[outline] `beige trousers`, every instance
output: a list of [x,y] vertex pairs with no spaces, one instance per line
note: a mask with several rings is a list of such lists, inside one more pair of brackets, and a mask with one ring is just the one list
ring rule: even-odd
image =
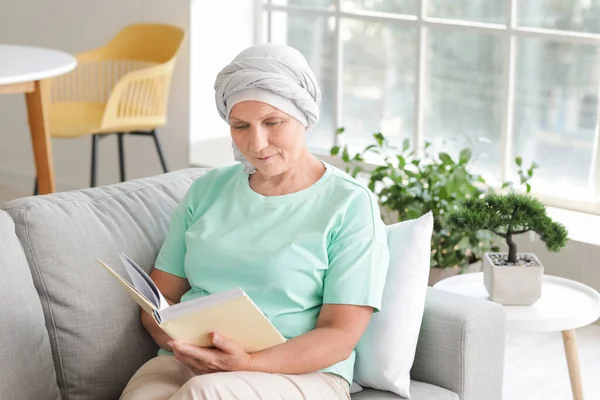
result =
[[317,372],[298,375],[274,374],[255,372],[224,372],[196,376],[190,369],[173,356],[167,355],[161,355],[150,360],[139,369],[130,380],[119,400],[268,400],[272,399],[299,400],[350,400],[349,385],[344,379],[337,375]]

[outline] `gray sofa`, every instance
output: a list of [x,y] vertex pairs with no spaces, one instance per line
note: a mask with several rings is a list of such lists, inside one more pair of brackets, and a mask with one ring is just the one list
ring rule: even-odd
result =
[[[124,251],[149,272],[164,238],[171,212],[194,179],[204,173],[205,169],[187,169],[153,177],[103,187],[14,200],[2,206],[0,213],[0,356],[0,400],[100,400],[117,399],[132,374],[147,360],[156,354],[157,347],[139,322],[139,308],[95,261],[98,256],[123,273],[116,251]],[[500,307],[490,302],[476,300],[429,288],[425,314],[412,373],[412,400],[501,400],[504,352],[504,313]],[[351,397],[354,399],[400,399],[395,394],[367,389]]]

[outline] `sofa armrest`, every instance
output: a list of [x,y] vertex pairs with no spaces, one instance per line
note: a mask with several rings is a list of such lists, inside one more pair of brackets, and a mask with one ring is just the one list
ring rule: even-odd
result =
[[415,359],[411,373],[411,379],[436,385],[452,391],[459,395],[461,400],[501,400],[504,368],[505,334],[505,325],[506,317],[502,306],[492,302],[451,293],[446,291],[429,287],[427,293],[424,316],[419,337]]

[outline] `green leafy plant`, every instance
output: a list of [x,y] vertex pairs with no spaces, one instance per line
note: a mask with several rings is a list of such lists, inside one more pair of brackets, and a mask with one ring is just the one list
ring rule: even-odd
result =
[[[420,157],[412,148],[408,139],[404,141],[401,149],[393,148],[381,133],[376,133],[372,136],[376,142],[358,153],[351,154],[347,146],[331,148],[331,154],[341,157],[345,164],[346,172],[355,177],[361,175],[368,178],[368,186],[376,194],[382,207],[393,216],[391,222],[417,218],[429,211],[433,212],[434,222],[431,256],[431,268],[464,267],[479,260],[485,252],[497,249],[493,239],[493,235],[485,231],[464,233],[453,232],[446,227],[444,221],[445,216],[455,205],[458,201],[466,197],[476,197],[482,194],[485,181],[482,177],[469,171],[471,152],[468,148],[462,150],[456,161],[446,152],[431,154],[431,145],[426,142],[424,152]],[[365,158],[374,155],[381,164],[369,169],[365,168]],[[342,134],[345,130],[339,129],[337,134]]]
[[532,231],[536,232],[544,243],[549,251],[556,252],[565,246],[567,239],[567,229],[559,223],[552,220],[547,214],[545,206],[538,200],[527,194],[521,194],[512,192],[507,194],[500,194],[492,193],[480,198],[472,198],[464,200],[456,210],[449,213],[446,223],[449,228],[455,231],[470,233],[483,230],[488,231],[504,239],[508,247],[508,262],[516,265],[518,261],[517,256],[518,250],[512,236]]
[[[533,176],[534,171],[539,167],[534,161],[530,167],[526,169],[523,165],[522,157],[518,156],[514,159],[517,166],[517,173],[519,177],[520,183],[522,185],[525,187],[525,193],[531,193],[531,185],[529,182]],[[502,186],[503,189],[509,187],[513,190],[515,190],[514,182],[504,182]]]
[[[339,157],[344,162],[346,171],[355,178],[360,177],[368,179],[368,185],[378,198],[383,210],[388,211],[384,217],[388,223],[417,218],[432,210],[434,221],[431,250],[431,268],[446,268],[457,267],[462,269],[482,258],[485,252],[499,251],[494,234],[486,230],[468,231],[451,230],[446,223],[446,217],[464,198],[476,198],[485,194],[489,189],[483,177],[471,171],[472,153],[469,148],[463,148],[455,160],[446,152],[431,153],[431,143],[425,143],[422,154],[418,154],[412,147],[409,140],[403,140],[401,148],[393,147],[382,133],[373,134],[374,144],[367,146],[360,152],[351,153],[347,145],[331,147],[330,154]],[[516,158],[518,172],[521,178],[521,184],[525,184],[530,189],[529,182],[537,165],[533,165],[528,169],[522,168],[522,160]],[[373,167],[366,166],[371,159],[376,160],[377,165]],[[339,136],[344,133],[344,127],[337,130]],[[511,183],[505,183],[502,188],[515,186]]]

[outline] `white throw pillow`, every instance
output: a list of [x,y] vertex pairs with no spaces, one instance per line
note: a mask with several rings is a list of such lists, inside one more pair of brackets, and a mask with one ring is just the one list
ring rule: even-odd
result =
[[422,321],[430,267],[430,254],[433,225],[433,216],[430,212],[416,219],[404,221],[388,226],[388,243],[390,250],[390,261],[383,296],[381,311],[373,315],[368,327],[357,346],[354,379],[360,386],[392,392],[403,397],[409,398],[410,373],[414,360],[418,338]]

